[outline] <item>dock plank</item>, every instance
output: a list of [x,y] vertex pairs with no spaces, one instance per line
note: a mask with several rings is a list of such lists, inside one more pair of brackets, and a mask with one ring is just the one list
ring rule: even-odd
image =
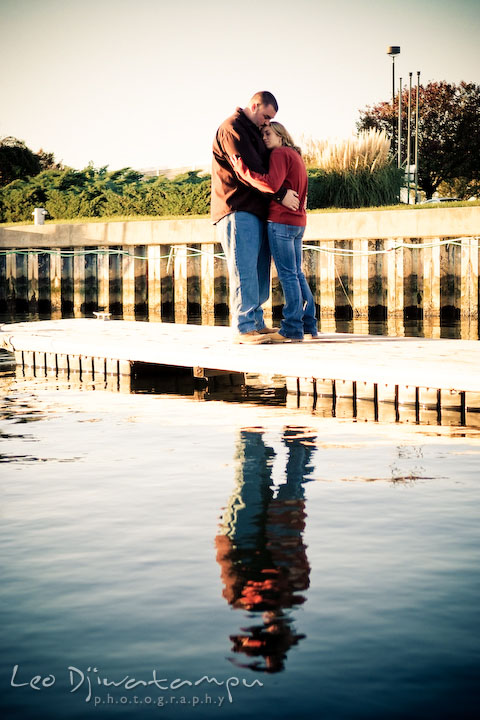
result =
[[60,320],[6,324],[0,328],[0,346],[18,354],[22,352],[80,356],[130,362],[144,362],[185,367],[198,367],[246,373],[278,374],[287,377],[324,379],[430,388],[456,392],[480,392],[480,342],[472,340],[433,339],[326,333],[320,334],[319,339],[295,344],[249,346],[232,344],[231,328],[222,327],[124,321],[102,321],[91,319],[66,319]]

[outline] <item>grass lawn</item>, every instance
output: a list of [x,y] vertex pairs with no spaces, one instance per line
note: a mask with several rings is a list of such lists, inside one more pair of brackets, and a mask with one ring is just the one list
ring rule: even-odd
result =
[[[458,201],[412,205],[402,204],[387,206],[358,208],[354,209],[338,208],[329,208],[309,210],[309,214],[344,212],[359,212],[382,211],[397,210],[406,211],[414,209],[427,211],[431,209],[458,207],[474,207],[480,205],[480,200],[473,201]],[[70,224],[93,223],[124,222],[153,221],[162,220],[189,219],[208,218],[210,215],[193,215],[145,216],[136,215],[132,216],[120,216],[88,217],[69,219],[46,220],[44,224]],[[22,226],[35,224],[31,221],[27,221],[4,223],[0,223],[1,226],[6,227],[20,225]]]

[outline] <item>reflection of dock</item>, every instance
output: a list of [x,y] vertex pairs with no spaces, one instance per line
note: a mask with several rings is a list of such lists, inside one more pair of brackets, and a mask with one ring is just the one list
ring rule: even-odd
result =
[[410,404],[419,414],[424,407],[438,416],[446,409],[458,412],[458,424],[476,424],[480,402],[480,343],[476,341],[430,339],[324,333],[320,339],[299,344],[265,345],[254,347],[234,345],[231,341],[230,328],[220,327],[120,321],[105,322],[88,319],[74,319],[4,325],[0,334],[0,345],[15,353],[17,365],[34,369],[35,374],[63,373],[89,375],[99,378],[127,377],[141,364],[150,364],[161,375],[162,366],[187,368],[207,385],[211,377],[227,373],[235,385],[247,373],[275,375],[286,377],[289,393],[309,396],[313,407],[324,397],[332,398],[333,411],[346,397],[353,410],[365,401],[373,402],[377,420],[379,404],[386,403],[391,407],[394,420],[400,406]]

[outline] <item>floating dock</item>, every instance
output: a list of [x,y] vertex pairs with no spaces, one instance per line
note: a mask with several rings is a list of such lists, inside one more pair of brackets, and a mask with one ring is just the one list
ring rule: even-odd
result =
[[414,417],[420,422],[422,412],[429,412],[440,425],[446,412],[453,413],[458,425],[480,426],[480,345],[478,341],[322,333],[318,339],[296,343],[250,346],[233,344],[230,328],[207,326],[86,319],[60,320],[7,324],[0,327],[0,346],[14,353],[17,366],[36,376],[63,375],[125,382],[141,366],[161,375],[167,368],[190,368],[193,377],[207,384],[221,377],[236,386],[241,385],[247,375],[284,378],[287,392],[307,399],[307,404],[314,410],[320,398],[330,397],[334,415],[336,405],[347,402],[355,418],[358,404],[367,401],[373,405],[372,419],[378,419],[380,405],[389,406],[392,419],[399,420],[401,406],[413,407]]

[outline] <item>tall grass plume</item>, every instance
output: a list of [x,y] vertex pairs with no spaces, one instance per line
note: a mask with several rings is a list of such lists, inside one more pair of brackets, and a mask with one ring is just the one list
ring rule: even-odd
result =
[[312,168],[337,172],[361,172],[365,170],[372,172],[379,170],[389,164],[390,142],[385,132],[374,129],[369,129],[347,139],[332,141],[320,141],[309,138],[302,143],[303,158],[308,168]]
[[390,205],[398,202],[403,173],[392,164],[390,153],[390,141],[383,130],[371,129],[360,132],[357,137],[335,141],[322,141],[307,139],[301,142],[303,157],[309,173],[309,189],[308,204],[309,208],[341,207],[350,208]]

